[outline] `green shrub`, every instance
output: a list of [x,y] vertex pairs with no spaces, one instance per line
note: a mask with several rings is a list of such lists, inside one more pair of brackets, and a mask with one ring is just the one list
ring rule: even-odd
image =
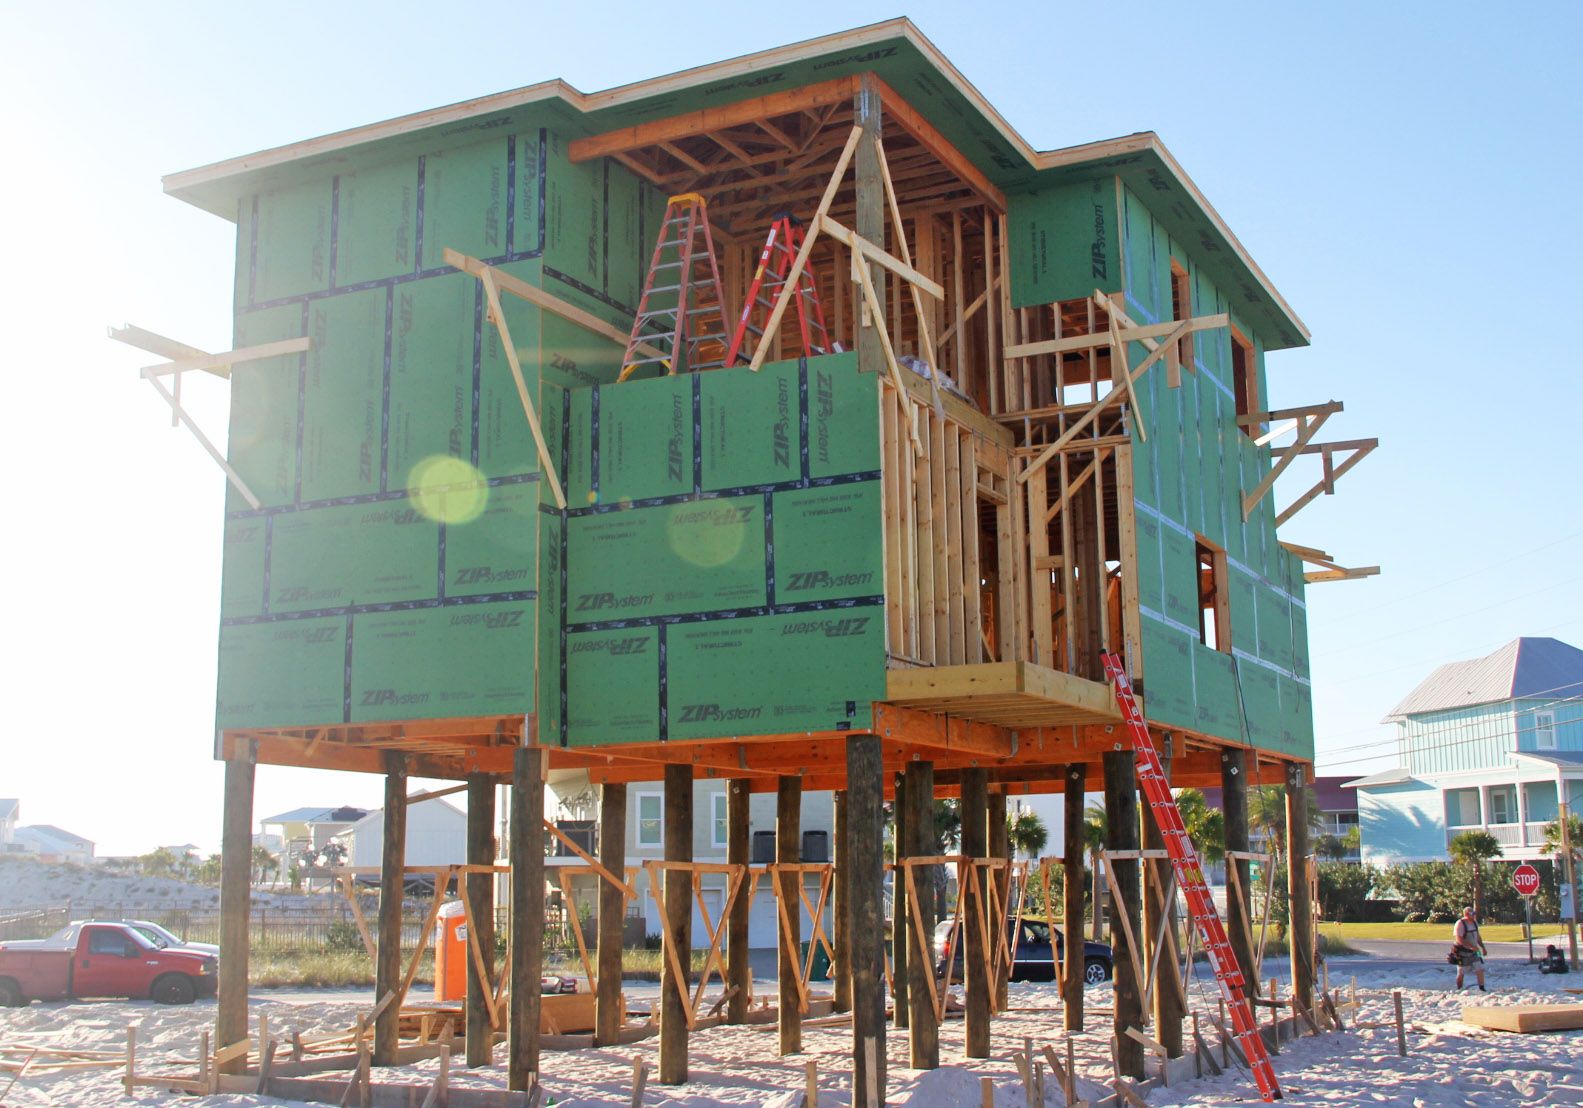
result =
[[1319,909],[1323,919],[1342,922],[1363,922],[1368,912],[1367,905],[1370,895],[1380,882],[1380,872],[1371,866],[1332,861],[1319,863],[1318,871]]
[[327,925],[325,937],[325,945],[328,950],[335,951],[358,952],[364,951],[364,944],[359,929],[351,921],[338,921]]

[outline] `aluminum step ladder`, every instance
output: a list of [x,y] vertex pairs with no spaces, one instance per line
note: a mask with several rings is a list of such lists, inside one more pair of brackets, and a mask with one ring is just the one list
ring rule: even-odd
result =
[[1132,748],[1137,776],[1162,836],[1171,865],[1227,1005],[1235,1039],[1249,1065],[1263,1101],[1281,1100],[1282,1094],[1244,990],[1246,983],[1206,883],[1195,848],[1189,837],[1158,756],[1149,737],[1147,725],[1137,704],[1121,656],[1108,652],[1102,656],[1105,672],[1113,687]]
[[694,192],[669,197],[618,379],[624,381],[644,367],[657,367],[670,374],[719,368],[727,364],[724,356],[728,330],[716,257],[704,197]]

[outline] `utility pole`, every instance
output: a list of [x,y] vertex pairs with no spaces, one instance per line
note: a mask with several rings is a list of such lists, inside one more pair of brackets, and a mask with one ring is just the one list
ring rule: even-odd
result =
[[1565,880],[1570,891],[1571,917],[1568,922],[1569,955],[1571,968],[1575,971],[1579,969],[1577,924],[1578,904],[1578,891],[1573,853],[1570,837],[1570,816],[1568,803],[1564,797],[1559,802],[1559,820],[1565,871]]

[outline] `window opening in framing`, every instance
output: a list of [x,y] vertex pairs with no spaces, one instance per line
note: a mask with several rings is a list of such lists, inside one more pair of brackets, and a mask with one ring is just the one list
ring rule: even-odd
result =
[[[1231,351],[1232,373],[1237,417],[1246,417],[1259,410],[1257,363],[1252,343],[1237,330],[1231,329]],[[1250,437],[1257,438],[1263,433],[1259,425],[1247,424],[1238,424],[1242,431]]]
[[1199,536],[1195,544],[1195,569],[1199,595],[1198,601],[1200,641],[1205,646],[1225,652],[1231,652],[1231,627],[1225,553]]
[[[1179,322],[1192,318],[1193,310],[1190,278],[1186,269],[1173,258],[1171,266],[1172,318]],[[1193,333],[1188,333],[1177,342],[1177,353],[1180,363],[1185,367],[1191,368],[1194,364],[1193,360],[1194,356]]]
[[[1079,351],[1070,351],[1057,356],[1058,372],[1056,403],[1071,405],[1098,402],[1100,382],[1111,382],[1110,348],[1107,344]],[[1051,337],[1065,338],[1107,333],[1109,329],[1109,313],[1095,305],[1092,298],[1085,297],[1057,302],[1054,306],[1059,334]]]

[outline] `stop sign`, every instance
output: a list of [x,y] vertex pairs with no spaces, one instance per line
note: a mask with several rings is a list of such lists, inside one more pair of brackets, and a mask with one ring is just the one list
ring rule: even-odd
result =
[[1521,896],[1532,896],[1538,893],[1541,881],[1540,875],[1536,868],[1530,864],[1524,862],[1516,868],[1512,876],[1512,882],[1515,889]]

